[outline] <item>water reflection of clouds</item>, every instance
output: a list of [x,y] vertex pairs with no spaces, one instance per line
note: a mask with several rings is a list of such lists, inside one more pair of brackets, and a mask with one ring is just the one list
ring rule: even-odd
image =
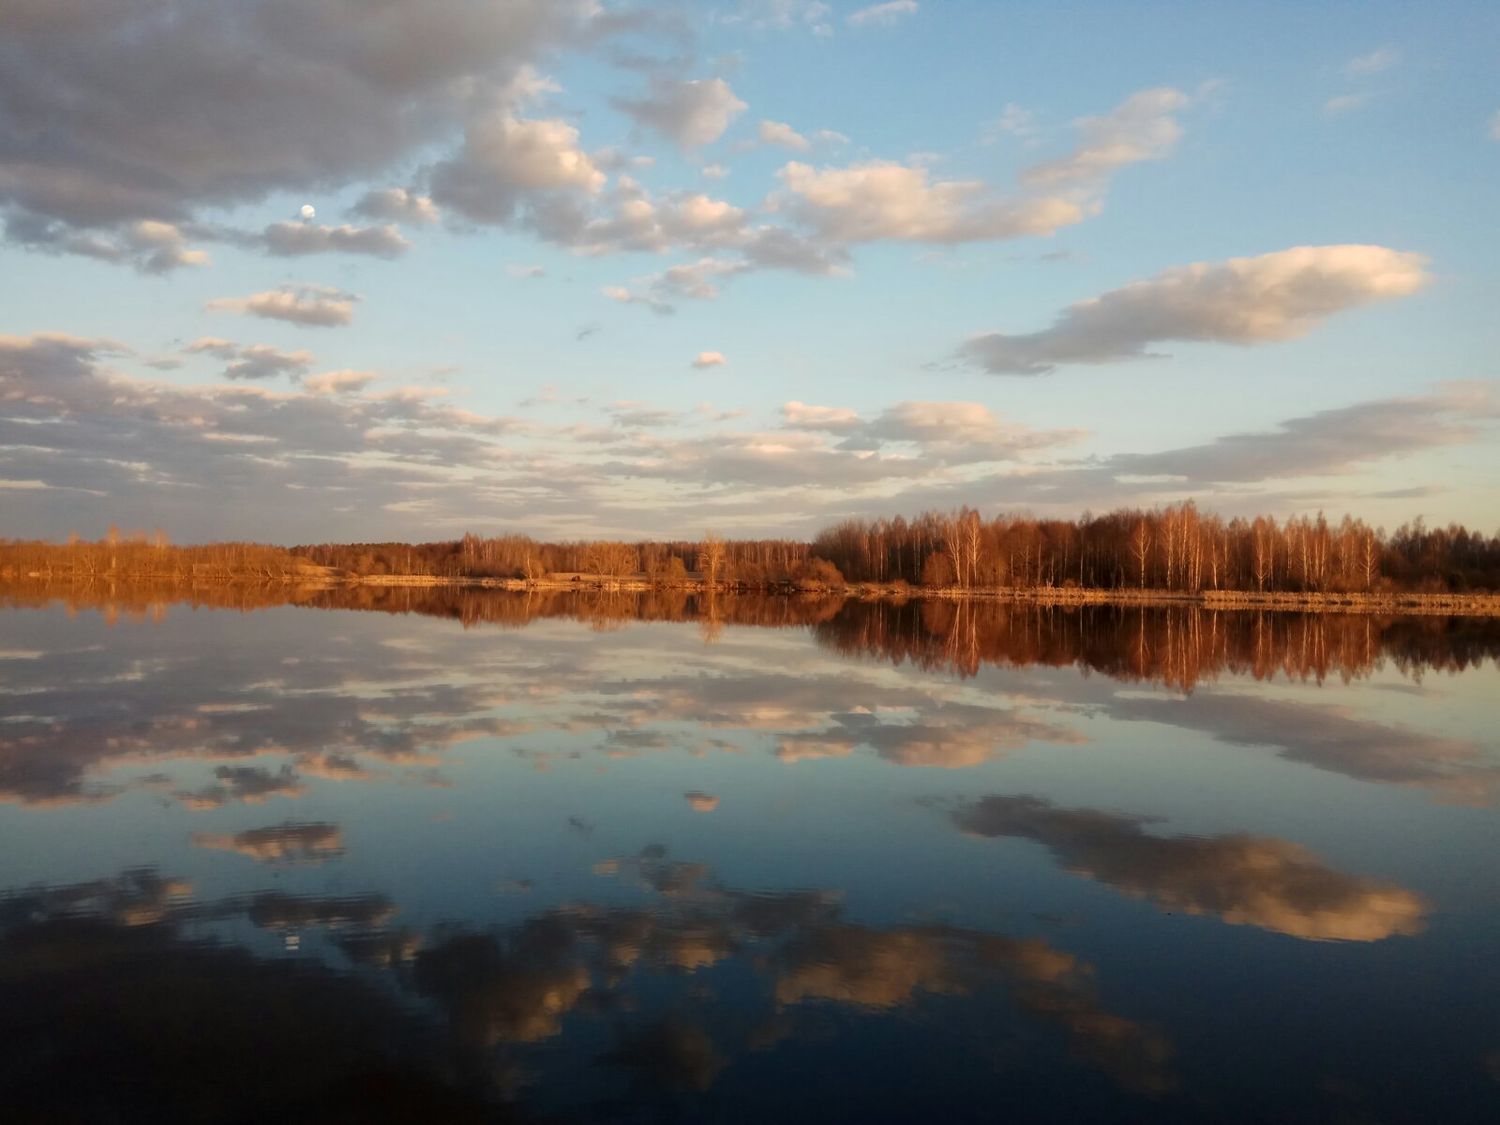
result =
[[321,863],[341,856],[344,851],[342,831],[338,825],[325,823],[288,823],[230,834],[194,833],[191,842],[201,848],[234,852],[263,863],[308,864]]
[[[882,1019],[935,1002],[969,1005],[999,1043],[1010,1034],[997,997],[1008,994],[1015,1014],[1061,1030],[1074,1059],[1139,1094],[1160,1095],[1174,1089],[1170,1043],[1159,1030],[1103,1008],[1089,965],[1044,941],[947,926],[871,927],[844,918],[838,895],[814,891],[754,892],[723,886],[703,864],[674,860],[658,847],[615,863],[648,897],[638,906],[558,905],[502,929],[481,931],[440,925],[425,933],[393,925],[397,905],[379,894],[324,896],[265,892],[198,901],[187,884],[142,870],[84,884],[33,888],[0,895],[0,949],[11,961],[41,940],[53,946],[46,961],[27,956],[24,974],[0,974],[0,999],[25,991],[41,1013],[88,1010],[92,1023],[48,1022],[48,1050],[67,1058],[70,1037],[140,1030],[157,1013],[131,1010],[131,1002],[164,1003],[153,991],[139,992],[138,974],[177,989],[172,1018],[158,1025],[158,1039],[136,1063],[171,1069],[203,1048],[186,1029],[195,1019],[244,1033],[267,1003],[300,1013],[295,997],[276,984],[290,975],[320,1004],[344,998],[354,1022],[340,1032],[312,1013],[306,1017],[332,1038],[302,1076],[315,1089],[320,1078],[340,1077],[352,1053],[376,1056],[398,1045],[396,1031],[426,1045],[450,1043],[459,1072],[507,1077],[491,1094],[508,1094],[518,1067],[555,1068],[551,1078],[566,1080],[605,1029],[614,1043],[594,1060],[667,1092],[705,1092],[746,1054],[785,1045],[799,1051],[817,1046],[802,1034],[818,1012],[863,1020]],[[263,960],[224,942],[190,942],[187,933],[238,920],[282,935],[324,930],[349,964],[390,975],[391,985],[433,1004],[445,1028],[438,1036],[372,999],[379,994],[305,953],[287,963]],[[676,987],[722,970],[741,983],[733,1015],[715,1003],[713,986]],[[517,1049],[552,1040],[562,1053],[515,1055]],[[148,1088],[171,1084],[163,1073],[138,1076]],[[928,1064],[914,1043],[908,1066]],[[70,1090],[50,1091],[66,1104]]]
[[418,620],[353,616],[332,634],[322,613],[285,613],[275,629],[248,629],[231,653],[199,635],[196,620],[171,618],[158,627],[117,630],[108,646],[26,642],[9,690],[25,692],[26,710],[0,725],[0,798],[34,804],[103,800],[134,786],[162,787],[160,778],[110,778],[112,772],[147,764],[168,777],[192,762],[218,763],[209,782],[180,780],[166,790],[194,809],[303,794],[312,781],[435,783],[453,747],[480,739],[497,742],[539,766],[594,755],[621,760],[649,753],[748,750],[773,754],[782,762],[845,758],[865,751],[898,766],[972,767],[1030,745],[1076,746],[1086,735],[1067,718],[1074,709],[1119,720],[1163,722],[1238,744],[1274,745],[1288,759],[1364,780],[1431,787],[1454,801],[1493,802],[1499,773],[1476,744],[1351,714],[1340,707],[1209,689],[1175,700],[1045,668],[988,675],[1006,690],[985,690],[942,673],[853,662],[785,632],[738,630],[708,649],[691,629],[650,627],[601,636],[555,620],[488,637]]
[[[34,672],[27,712],[0,726],[0,796],[31,804],[107,799],[142,781],[110,781],[110,772],[145,764],[170,775],[191,762],[220,763],[209,782],[179,783],[168,791],[190,808],[204,809],[304,794],[309,781],[430,780],[452,747],[479,739],[497,740],[538,763],[595,752],[620,759],[654,751],[713,751],[776,747],[784,760],[868,747],[895,765],[967,766],[1031,741],[1074,742],[1077,735],[1042,718],[1009,708],[958,701],[965,690],[939,678],[907,677],[886,668],[853,668],[806,645],[791,656],[780,638],[777,667],[755,662],[754,635],[722,650],[704,650],[694,634],[620,635],[620,652],[592,634],[539,635],[536,644],[475,645],[472,635],[431,632],[416,643],[391,645],[255,632],[228,659],[162,655],[146,661],[131,643],[103,652],[50,651],[29,662]],[[287,665],[286,646],[298,648],[295,665]],[[316,625],[324,619],[310,614],[296,625]],[[128,692],[119,687],[125,670],[133,678]],[[241,759],[270,757],[271,764],[246,764]]]
[[1363,781],[1428,788],[1454,803],[1491,805],[1500,791],[1500,764],[1486,760],[1484,749],[1474,740],[1444,736],[1357,715],[1348,707],[1215,691],[1177,700],[1121,694],[1107,705],[1111,718],[1156,722],[1209,735],[1231,745],[1272,747],[1289,760]]
[[1232,925],[1249,925],[1309,940],[1375,941],[1394,936],[1420,933],[1431,907],[1422,897],[1393,883],[1334,871],[1303,846],[1278,838],[1233,834],[1213,836],[1160,835],[1147,831],[1148,819],[1088,809],[1061,808],[1033,796],[992,795],[961,807],[953,817],[961,829],[976,836],[1030,839],[1045,846],[1066,870],[1098,881],[1132,897],[1147,899],[1161,911],[1215,916]]
[[792,734],[780,739],[776,757],[787,763],[822,757],[846,757],[859,747],[870,747],[884,760],[902,766],[957,768],[973,766],[1037,742],[1065,745],[1079,745],[1087,740],[1077,731],[1005,708],[941,702],[927,710],[911,709],[908,722],[884,722],[880,713],[862,709],[829,715],[835,725],[806,734]]
[[[252,1009],[260,992],[294,1012],[277,965],[246,951],[297,942],[310,994],[390,1028],[415,1012],[430,1022],[414,1041],[444,1056],[425,1075],[471,1075],[486,1097],[508,1097],[527,1074],[536,1088],[628,1082],[678,1098],[720,1097],[753,1053],[783,1051],[837,1075],[862,1038],[902,1044],[914,1073],[937,1073],[940,1029],[963,1058],[1041,1066],[1049,1086],[1069,1086],[1064,1054],[1129,1091],[1164,1096],[1179,1085],[1171,1043],[1152,1020],[1192,1001],[1146,999],[1135,976],[1170,992],[1170,970],[1131,966],[1132,943],[1080,936],[1097,973],[1062,938],[991,932],[984,905],[962,900],[936,916],[899,861],[863,882],[840,869],[844,812],[887,833],[870,795],[953,784],[973,795],[1016,784],[1040,791],[1081,762],[1108,784],[1115,747],[1104,732],[1161,739],[1147,723],[1177,726],[1200,756],[1211,739],[1272,754],[1339,777],[1426,790],[1486,803],[1497,793],[1482,737],[1445,736],[1432,700],[1404,695],[1401,712],[1364,710],[1372,684],[1259,688],[1223,664],[1218,685],[1184,671],[1193,693],[1167,692],[1137,674],[1081,676],[1072,651],[1032,637],[1050,663],[983,667],[968,680],[943,665],[897,667],[812,644],[804,632],[727,628],[710,648],[692,627],[646,627],[596,635],[569,621],[540,621],[521,632],[461,630],[447,621],[283,611],[278,620],[197,613],[111,633],[107,646],[77,644],[88,623],[13,642],[28,658],[7,662],[0,736],[0,798],[36,806],[107,798],[137,788],[210,811],[164,824],[205,850],[188,854],[198,885],[238,888],[198,902],[186,882],[137,871],[115,879],[0,897],[6,957],[28,940],[71,951],[86,922],[94,952],[173,960],[163,976],[207,1002]],[[1033,842],[1065,870],[1150,906],[1134,916],[1148,930],[1156,911],[1189,914],[1302,939],[1367,943],[1420,932],[1423,939],[1343,951],[1280,942],[1295,957],[1416,956],[1445,939],[1424,896],[1382,879],[1344,873],[1292,841],[1265,834],[1186,835],[1135,816],[996,795],[955,807],[966,832]],[[495,798],[496,815],[433,828],[424,816],[363,826],[364,801],[319,808],[323,782],[363,796],[366,784],[427,784],[438,768],[464,787],[454,802]],[[709,864],[677,859],[663,848],[618,855],[642,810],[711,851],[744,830],[766,832],[764,853],[734,859],[749,881],[793,889],[753,891],[720,884]],[[929,838],[899,836],[926,819],[919,806],[871,854],[943,855],[955,886],[985,886],[1000,845],[963,840],[938,820]],[[25,959],[38,982],[23,998],[45,1013],[63,997],[110,1028],[111,983],[96,972],[55,978]],[[739,759],[623,764],[630,777],[496,775],[517,754],[542,764],[733,752]],[[878,790],[843,785],[843,757],[904,766],[975,767],[978,780],[881,770]],[[776,828],[756,821],[809,782],[837,786],[838,803]],[[484,854],[435,880],[402,869],[435,848]],[[35,823],[108,833],[129,818],[90,810],[33,817]],[[1245,930],[1161,921],[1183,943],[1247,939]],[[365,863],[390,863],[390,895],[345,891]],[[376,975],[405,1016],[342,988]],[[345,1030],[346,1058],[384,1036]],[[1189,1088],[1203,1078],[1198,1047],[1182,1061]],[[0,980],[0,1027],[21,982]],[[1247,968],[1273,987],[1284,964]],[[847,885],[856,901],[799,884]],[[371,849],[343,859],[344,833]],[[1090,737],[1100,752],[1061,758]],[[784,762],[827,757],[826,772]],[[319,1012],[306,1025],[336,1036]],[[1148,753],[1127,768],[1162,768]],[[371,800],[371,810],[422,799]],[[1433,817],[1489,815],[1429,809]],[[1463,901],[1458,875],[1445,893]]]

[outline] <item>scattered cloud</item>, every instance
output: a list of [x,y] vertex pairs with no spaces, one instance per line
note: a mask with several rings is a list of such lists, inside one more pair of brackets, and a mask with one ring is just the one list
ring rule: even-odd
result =
[[[602,288],[601,293],[609,299],[622,304],[641,304],[659,315],[672,315],[675,311],[675,307],[666,301],[647,292],[637,291],[621,286],[610,286]],[[579,335],[579,339],[585,338]]]
[[694,790],[684,794],[685,799],[693,810],[699,812],[710,812],[715,810],[721,801],[718,797],[699,791]]
[[1214,484],[1254,482],[1270,478],[1340,473],[1371,459],[1397,456],[1420,450],[1470,443],[1480,437],[1487,423],[1500,419],[1500,393],[1486,384],[1450,384],[1431,394],[1374,400],[1288,419],[1271,431],[1230,434],[1203,444],[1155,453],[1114,455],[1106,464],[1120,476],[1164,476],[1178,479],[1183,487],[1201,487]]
[[332,287],[304,284],[283,286],[242,298],[220,298],[209,301],[206,306],[210,311],[225,311],[271,319],[277,319],[304,326],[327,327],[346,325],[352,322],[354,305],[358,297]]
[[762,144],[773,145],[804,152],[811,148],[811,141],[787,124],[769,120],[762,120],[758,128],[758,137]]
[[727,361],[724,355],[717,351],[701,351],[694,359],[691,364],[692,368],[703,369],[725,365]]
[[1334,117],[1343,115],[1364,107],[1370,101],[1370,95],[1366,93],[1340,95],[1332,97],[1323,103],[1322,111],[1325,116]]
[[5,235],[9,241],[34,251],[82,256],[116,264],[126,264],[145,274],[167,274],[179,268],[206,265],[211,261],[207,252],[189,247],[187,236],[176,224],[154,220],[144,220],[84,228],[30,214],[14,213],[6,218]]
[[1095,364],[1150,357],[1149,346],[1164,341],[1229,343],[1243,346],[1299,338],[1338,312],[1418,292],[1429,280],[1424,256],[1371,245],[1302,246],[1255,257],[1180,266],[1068,307],[1047,330],[1021,335],[992,334],[973,337],[961,349],[962,356],[991,373],[1037,375],[1071,363]]
[[401,187],[390,187],[368,190],[352,209],[354,214],[372,220],[420,225],[428,225],[436,222],[440,216],[440,211],[431,198]]
[[[499,518],[568,538],[618,527],[621,535],[660,534],[700,527],[708,510],[723,528],[764,535],[853,512],[874,514],[996,502],[1053,510],[1152,503],[1187,495],[1228,510],[1306,511],[1393,490],[1264,492],[1265,482],[1364,473],[1381,461],[1483,442],[1500,420],[1500,399],[1490,383],[1448,383],[1426,394],[1373,400],[1292,418],[1272,428],[1149,452],[1124,451],[1078,459],[1065,454],[1086,435],[1071,429],[1032,428],[979,402],[909,401],[865,413],[837,404],[788,402],[769,425],[742,421],[738,412],[662,409],[651,403],[616,403],[605,426],[563,417],[548,424],[466,409],[447,387],[411,386],[376,392],[374,371],[323,369],[288,387],[235,381],[195,387],[135,378],[114,368],[139,359],[110,341],[41,334],[0,338],[0,480],[36,483],[7,490],[7,504],[40,533],[56,535],[96,520],[172,528],[174,535],[213,539],[250,525],[283,528],[284,537],[420,534]],[[242,345],[210,337],[202,352],[240,359]],[[1432,480],[1407,474],[1413,488]],[[310,506],[307,489],[326,499]]]
[[1380,73],[1395,67],[1401,61],[1401,52],[1393,46],[1384,46],[1350,60],[1343,67],[1345,75],[1351,77],[1362,77]]
[[985,185],[978,181],[930,181],[927,167],[877,161],[841,168],[816,169],[800,162],[787,163],[779,173],[785,190],[784,209],[828,242],[844,244],[884,240],[940,243],[954,243],[1044,235],[1084,220],[1086,210],[1078,204],[1060,197],[998,199],[987,195]]
[[642,126],[661,133],[686,150],[698,149],[719,139],[736,117],[747,108],[722,78],[680,81],[657,75],[651,78],[647,92],[636,98],[618,98],[612,103]]
[[1035,113],[1009,101],[1003,108],[1000,116],[986,125],[981,137],[981,142],[985,144],[993,144],[1003,136],[1030,137],[1036,132]]
[[579,146],[579,130],[561,119],[522,120],[505,106],[469,124],[459,153],[434,165],[431,171],[432,199],[474,222],[501,224],[514,219],[520,207],[551,194],[596,194],[604,188],[607,176]]
[[875,26],[893,26],[903,18],[917,14],[919,7],[917,0],[884,0],[886,1],[861,8],[847,15],[844,21],[850,26],[860,28]]
[[851,409],[811,405],[791,400],[783,405],[782,411],[785,422],[789,428],[840,433],[856,430],[864,424],[858,413]]
[[51,231],[54,245],[125,241],[140,221],[181,226],[201,209],[255,202],[273,194],[359,181],[443,143],[486,96],[504,96],[537,56],[553,49],[584,46],[625,27],[619,16],[588,0],[513,0],[503,5],[477,5],[465,0],[433,0],[420,6],[395,5],[367,14],[351,38],[347,0],[310,0],[293,8],[249,4],[228,14],[181,3],[121,4],[111,0],[74,0],[13,22],[0,48],[0,94],[7,143],[0,157],[0,201],[12,239],[34,245],[37,230]]
[[1133,94],[1107,115],[1081,118],[1076,123],[1081,134],[1081,141],[1070,154],[1029,167],[1021,175],[1022,183],[1031,188],[1059,188],[1098,185],[1120,168],[1144,161],[1164,159],[1174,149],[1183,132],[1174,115],[1190,104],[1190,97],[1176,89],[1163,87],[1144,90]]
[[944,465],[1016,460],[1028,452],[1068,444],[1084,436],[1077,430],[1036,431],[1002,421],[985,405],[972,402],[907,401],[896,404],[867,420],[850,409],[816,406],[794,401],[783,404],[782,413],[789,429],[832,433],[842,438],[838,448],[861,452],[875,451],[891,446],[911,445]]
[[340,394],[363,390],[377,377],[371,372],[348,369],[338,369],[307,376],[302,385],[310,392],[318,394]]
[[833,34],[828,19],[832,13],[830,5],[822,0],[741,0],[739,11],[719,18],[726,23],[746,23],[752,27],[785,30],[799,28],[810,31],[819,37]]
[[208,354],[225,361],[224,377],[234,380],[256,380],[285,375],[295,380],[306,372],[314,361],[313,353],[303,350],[286,352],[265,344],[240,345],[217,337],[201,337],[184,349],[189,354]]
[[281,222],[266,226],[263,236],[267,250],[275,256],[292,256],[336,252],[368,255],[385,258],[398,257],[410,249],[411,243],[392,225],[358,227],[347,224],[333,227],[306,222]]

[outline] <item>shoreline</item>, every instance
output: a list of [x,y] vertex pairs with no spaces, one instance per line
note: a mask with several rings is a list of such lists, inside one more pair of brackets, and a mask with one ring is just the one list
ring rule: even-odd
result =
[[[870,583],[835,586],[774,588],[737,586],[731,583],[715,586],[713,592],[770,596],[828,595],[867,601],[961,600],[988,600],[1056,606],[1099,605],[1186,605],[1215,610],[1276,610],[1302,612],[1430,614],[1500,617],[1500,593],[1427,593],[1405,592],[1354,593],[1272,592],[1214,590],[1193,592],[1145,589],[988,587],[971,589],[892,586]],[[516,592],[532,590],[561,591],[640,592],[679,590],[690,593],[711,592],[706,582],[659,584],[642,579],[608,579],[592,581],[507,579],[410,575],[364,575],[334,580],[333,585],[386,587],[499,589]]]
[[1188,606],[1217,611],[1266,611],[1500,617],[1500,593],[1428,593],[1406,592],[1338,593],[1207,590],[1194,592],[1166,590],[1052,587],[992,587],[972,588],[903,586],[871,583],[766,587],[696,581],[655,583],[642,578],[574,580],[417,575],[358,575],[319,568],[298,573],[193,575],[171,574],[98,574],[79,576],[38,573],[0,576],[0,596],[12,588],[38,583],[54,589],[147,586],[179,586],[185,591],[207,588],[287,588],[301,591],[363,588],[481,590],[520,592],[656,593],[670,591],[699,595],[786,597],[837,597],[865,602],[988,601],[1060,607],[1092,606]]

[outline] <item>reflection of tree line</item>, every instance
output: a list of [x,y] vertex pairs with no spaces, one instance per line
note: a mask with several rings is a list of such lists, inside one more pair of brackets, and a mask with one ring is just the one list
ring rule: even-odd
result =
[[70,611],[91,610],[103,613],[111,623],[119,619],[141,621],[161,618],[172,604],[246,611],[300,603],[315,587],[288,582],[242,581],[231,582],[170,576],[114,578],[102,576],[75,581],[63,576],[9,577],[0,586],[0,608],[37,608],[61,601]]
[[974,675],[985,664],[1004,666],[1078,666],[1119,679],[1157,682],[1184,689],[1222,673],[1266,679],[1280,675],[1295,679],[1355,678],[1369,673],[1382,659],[1390,659],[1405,671],[1459,670],[1500,656],[1500,622],[1480,618],[1390,617],[1313,613],[1209,610],[1196,606],[1038,606],[972,601],[859,602],[813,625],[817,641],[840,652]]
[[635,622],[699,623],[709,632],[726,625],[780,628],[814,625],[839,613],[846,603],[844,598],[813,595],[770,596],[710,590],[657,589],[653,590],[543,589],[513,592],[454,587],[340,587],[307,592],[298,599],[299,604],[332,609],[364,609],[447,617],[469,626],[489,624],[520,627],[540,618],[566,618],[597,626]]
[[1186,689],[1218,673],[1316,680],[1363,677],[1385,658],[1410,675],[1428,669],[1455,671],[1500,658],[1500,620],[1485,617],[1403,616],[1212,609],[1194,605],[1040,605],[984,600],[923,599],[863,601],[834,595],[775,596],[708,590],[537,589],[517,592],[461,587],[315,586],[154,582],[63,584],[35,580],[8,584],[0,605],[29,608],[61,600],[71,611],[90,609],[135,620],[159,619],[173,602],[246,610],[282,605],[436,616],[475,626],[522,627],[540,618],[564,618],[606,629],[637,621],[698,623],[711,641],[724,626],[811,627],[820,643],[839,652],[971,675],[984,666],[1081,666],[1117,679],[1159,682]]
[[845,598],[810,594],[775,596],[708,589],[659,588],[646,590],[545,588],[517,591],[451,586],[383,586],[276,583],[199,583],[166,579],[72,581],[29,578],[7,581],[0,589],[0,607],[29,608],[61,602],[71,610],[96,610],[114,619],[158,619],[174,604],[247,610],[286,605],[345,610],[366,610],[451,618],[467,626],[490,625],[521,627],[539,618],[568,618],[603,627],[633,621],[694,622],[708,626],[741,625],[784,627],[812,625],[838,612]]

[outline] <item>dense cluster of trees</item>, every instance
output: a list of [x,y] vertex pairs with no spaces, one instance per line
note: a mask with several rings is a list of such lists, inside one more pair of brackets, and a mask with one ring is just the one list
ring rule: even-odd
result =
[[60,544],[0,540],[0,577],[37,573],[86,579],[106,575],[287,577],[317,565],[357,575],[531,579],[575,576],[602,581],[641,577],[663,587],[697,582],[749,589],[841,587],[845,582],[950,589],[1071,589],[1340,594],[1393,591],[1443,593],[1500,589],[1500,539],[1457,526],[1430,529],[1419,519],[1389,535],[1347,515],[1336,524],[1317,517],[1231,519],[1200,512],[1191,501],[1149,511],[1130,509],[1066,520],[1000,515],[987,519],[971,508],[904,518],[842,521],[806,543],[783,539],[619,542],[602,539],[549,543],[518,535],[413,543],[329,543],[283,548],[242,542],[174,548],[162,533],[122,535],[114,529],[103,541]]
[[702,579],[759,588],[795,582],[813,570],[826,575],[826,565],[811,561],[809,544],[788,540],[726,540],[710,534],[700,541],[681,540],[629,542],[594,540],[549,543],[518,535],[483,537],[470,533],[459,540],[413,544],[399,543],[322,544],[295,546],[291,551],[317,564],[359,574],[540,579],[549,575],[580,575],[607,579],[638,576],[666,584]]
[[75,537],[63,544],[42,541],[0,540],[0,577],[9,580],[31,576],[63,581],[87,582],[110,577],[152,578],[169,580],[278,579],[299,575],[308,569],[308,563],[283,547],[244,542],[225,542],[192,546],[173,546],[162,531],[124,533],[112,527],[104,539],[86,542]]
[[1500,588],[1500,540],[1456,526],[1430,530],[1419,520],[1389,536],[1348,515],[1335,525],[1323,517],[1226,519],[1199,511],[1191,501],[1153,510],[1121,510],[1071,521],[1004,516],[986,519],[969,507],[948,513],[927,512],[914,519],[845,520],[820,534],[812,545],[813,555],[828,561],[850,581],[967,588],[1077,587],[1111,589],[1133,588],[1191,592],[1215,590],[1345,593],[1395,589],[1439,592]]

